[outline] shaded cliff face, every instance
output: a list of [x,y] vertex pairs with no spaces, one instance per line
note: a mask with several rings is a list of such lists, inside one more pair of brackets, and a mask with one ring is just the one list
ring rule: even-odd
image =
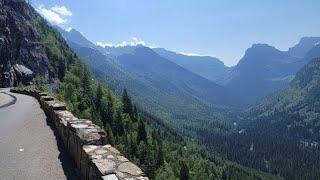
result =
[[50,80],[54,78],[54,72],[52,67],[49,62],[44,45],[41,42],[41,38],[39,34],[31,24],[32,20],[29,14],[30,8],[23,0],[0,0],[0,72],[0,87],[5,87],[14,86],[20,83],[29,83],[36,75],[40,75],[47,80]]

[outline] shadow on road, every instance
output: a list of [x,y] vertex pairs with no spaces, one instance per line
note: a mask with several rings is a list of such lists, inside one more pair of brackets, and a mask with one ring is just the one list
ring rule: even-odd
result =
[[69,155],[67,151],[64,146],[63,142],[62,141],[59,137],[58,133],[54,125],[50,120],[49,118],[46,118],[46,122],[47,124],[51,129],[54,133],[56,140],[59,152],[60,152],[59,157],[58,157],[60,161],[64,171],[64,173],[66,176],[68,180],[79,180],[80,178],[80,173],[78,169],[77,170],[76,165]]
[[5,94],[11,97],[13,100],[7,103],[0,106],[0,108],[2,108],[10,106],[16,103],[17,99],[15,96],[2,91],[0,93]]

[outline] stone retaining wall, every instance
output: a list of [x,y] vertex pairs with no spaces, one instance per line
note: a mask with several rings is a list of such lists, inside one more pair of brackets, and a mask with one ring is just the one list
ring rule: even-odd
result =
[[48,118],[54,125],[65,147],[74,161],[77,167],[81,171],[81,180],[119,180],[130,179],[148,180],[148,178],[144,176],[144,174],[139,167],[132,163],[126,158],[115,148],[108,144],[108,139],[104,130],[92,123],[92,121],[85,119],[79,119],[73,115],[70,111],[67,110],[65,103],[53,100],[55,99],[49,96],[45,93],[33,89],[17,90],[12,89],[11,92],[29,95],[35,97],[39,102],[41,106]]

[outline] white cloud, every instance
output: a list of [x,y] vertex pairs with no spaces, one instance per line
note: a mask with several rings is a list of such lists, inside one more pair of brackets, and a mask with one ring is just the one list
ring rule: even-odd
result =
[[69,32],[74,28],[71,27],[69,27],[64,30],[68,32]]
[[178,53],[186,56],[199,56],[201,57],[206,56],[211,56],[209,55],[199,54],[195,53],[181,52]]
[[111,47],[114,46],[110,43],[98,42],[97,42],[96,43],[97,45],[103,47],[103,48],[107,47]]
[[130,45],[134,46],[139,45],[147,46],[146,45],[146,44],[143,40],[136,38],[138,37],[133,37],[130,43]]
[[73,14],[71,11],[64,6],[59,6],[61,7],[57,6],[55,6],[50,9],[55,12],[56,12],[56,13],[61,15],[64,16],[72,16]]
[[67,18],[71,16],[72,16],[72,12],[69,10],[64,6],[55,6],[51,8],[47,8],[43,5],[39,5],[36,9],[42,16],[52,24],[57,25],[65,24],[68,20]]
[[147,47],[150,47],[148,48],[155,49],[159,47],[155,45],[151,45]]
[[146,46],[146,43],[142,40],[136,37],[132,37],[130,41],[122,41],[121,43],[115,44],[104,42],[99,42],[95,43],[99,46],[104,47],[120,47],[131,46],[135,46],[139,45]]

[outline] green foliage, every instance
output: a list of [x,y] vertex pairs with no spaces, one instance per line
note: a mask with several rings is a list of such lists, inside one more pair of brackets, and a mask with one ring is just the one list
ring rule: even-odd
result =
[[189,178],[189,169],[187,165],[183,162],[182,163],[180,170],[180,180],[188,180]]
[[13,90],[19,90],[20,91],[24,89],[24,85],[21,83],[19,83],[18,86],[14,87]]
[[42,91],[48,91],[49,87],[45,80],[42,76],[36,76],[35,79],[35,84],[36,88]]
[[137,142],[138,144],[142,141],[146,142],[147,140],[147,134],[144,123],[143,121],[139,121],[138,132],[137,138]]
[[131,118],[135,117],[133,115],[133,106],[131,100],[130,96],[129,98],[126,88],[125,90],[124,88],[122,96],[123,109],[123,113],[125,113],[129,114]]
[[97,90],[95,91],[97,91],[95,99],[95,106],[96,110],[97,110],[101,111],[102,107],[102,98],[103,94],[102,89],[100,84],[98,84]]

